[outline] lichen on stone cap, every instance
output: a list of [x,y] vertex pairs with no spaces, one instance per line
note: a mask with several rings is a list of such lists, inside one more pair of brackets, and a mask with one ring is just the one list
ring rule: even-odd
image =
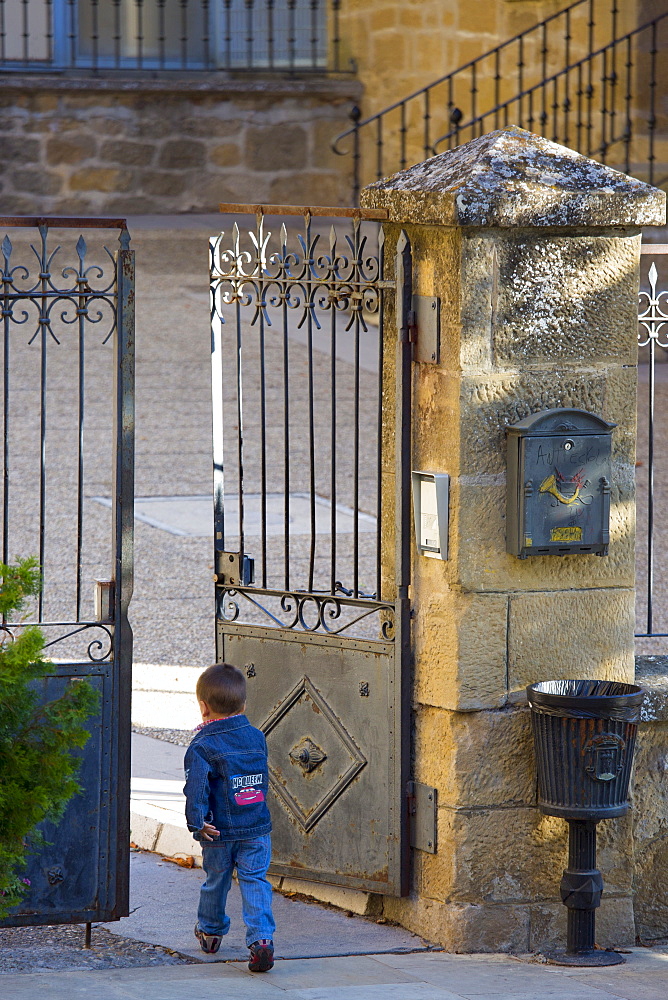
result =
[[574,151],[516,126],[509,126],[468,142],[368,186],[361,192],[361,205],[367,208],[388,208],[391,221],[482,227],[592,227],[665,225],[666,216],[664,192]]

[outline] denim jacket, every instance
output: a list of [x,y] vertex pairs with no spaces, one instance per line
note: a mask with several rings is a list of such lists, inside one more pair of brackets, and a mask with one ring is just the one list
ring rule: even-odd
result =
[[267,745],[264,734],[250,724],[245,714],[234,717],[213,721],[196,733],[185,754],[185,775],[186,817],[188,828],[198,840],[197,831],[201,830],[205,822],[213,824],[221,836],[214,839],[214,843],[254,838],[268,834],[271,830],[271,820],[266,800],[268,789]]

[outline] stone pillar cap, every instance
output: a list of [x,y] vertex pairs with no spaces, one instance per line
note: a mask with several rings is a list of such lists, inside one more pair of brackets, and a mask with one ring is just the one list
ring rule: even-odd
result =
[[392,221],[431,224],[483,227],[592,227],[665,225],[665,192],[517,126],[509,126],[473,140],[368,186],[361,192],[361,205],[366,208],[387,208]]

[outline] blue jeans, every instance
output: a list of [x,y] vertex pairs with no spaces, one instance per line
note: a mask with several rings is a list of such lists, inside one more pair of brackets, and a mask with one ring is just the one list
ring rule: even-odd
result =
[[271,839],[270,835],[240,841],[202,844],[203,866],[206,873],[206,880],[201,887],[198,915],[199,928],[203,933],[211,935],[226,935],[230,926],[230,920],[225,911],[227,897],[231,884],[233,870],[236,866],[242,900],[242,914],[246,930],[246,942],[248,946],[261,939],[273,939],[275,924],[272,912],[272,888],[266,877],[271,855]]

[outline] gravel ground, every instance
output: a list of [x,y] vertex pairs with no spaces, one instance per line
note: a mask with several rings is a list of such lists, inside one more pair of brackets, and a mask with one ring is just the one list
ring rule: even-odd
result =
[[197,964],[194,960],[162,947],[120,937],[97,925],[93,925],[90,950],[84,948],[84,925],[55,925],[49,926],[0,928],[0,974],[44,972],[48,970],[90,970],[167,965]]
[[147,736],[184,747],[188,747],[193,737],[193,730],[179,730],[132,725],[132,731],[139,734]]

